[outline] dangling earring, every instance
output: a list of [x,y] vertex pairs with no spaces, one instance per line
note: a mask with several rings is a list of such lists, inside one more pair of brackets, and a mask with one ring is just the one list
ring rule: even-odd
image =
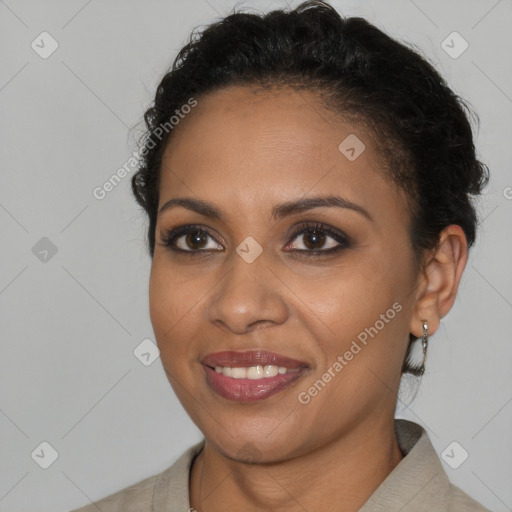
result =
[[421,366],[419,370],[419,375],[423,375],[423,374],[425,370],[425,364],[427,351],[428,339],[428,320],[423,320],[423,331],[422,342],[423,354],[423,358]]

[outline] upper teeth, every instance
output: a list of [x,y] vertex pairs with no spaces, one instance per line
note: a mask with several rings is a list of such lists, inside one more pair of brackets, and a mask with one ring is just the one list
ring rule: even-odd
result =
[[217,373],[222,373],[223,375],[237,379],[242,379],[246,378],[251,379],[259,379],[267,377],[273,377],[279,374],[283,374],[287,373],[287,368],[274,365],[256,365],[258,366],[244,367],[230,367],[216,366],[215,369]]

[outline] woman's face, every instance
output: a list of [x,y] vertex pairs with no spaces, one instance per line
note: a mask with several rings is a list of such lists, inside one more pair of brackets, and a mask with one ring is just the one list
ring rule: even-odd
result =
[[[199,104],[177,126],[163,157],[155,249],[150,278],[150,314],[165,371],[178,398],[209,442],[222,454],[239,460],[248,455],[263,461],[274,461],[304,454],[349,434],[363,436],[393,420],[401,367],[406,351],[413,313],[417,273],[408,233],[408,217],[404,198],[393,184],[381,178],[379,155],[364,130],[323,109],[313,92],[254,92],[244,87],[230,87],[197,99]],[[326,205],[313,202],[312,198],[332,198]]]

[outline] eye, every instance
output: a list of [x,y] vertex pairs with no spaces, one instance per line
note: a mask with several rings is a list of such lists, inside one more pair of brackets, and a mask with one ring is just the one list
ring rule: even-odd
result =
[[307,223],[300,226],[292,235],[292,240],[302,238],[297,247],[290,249],[293,244],[289,244],[285,247],[293,252],[309,253],[307,255],[317,256],[335,253],[344,249],[350,247],[349,237],[339,231],[320,223]]
[[[162,236],[162,245],[170,248],[175,251],[180,252],[196,253],[214,251],[219,251],[223,250],[223,247],[215,242],[209,232],[199,226],[191,225],[185,225],[174,229],[166,233]],[[210,243],[207,239],[211,239]]]
[[[351,246],[349,237],[343,233],[321,223],[314,223],[308,222],[298,227],[292,235],[291,240],[303,238],[294,248],[292,243],[286,244],[285,251],[300,253],[309,256],[320,256],[333,254]],[[223,246],[217,243],[211,234],[201,226],[195,225],[184,225],[173,229],[161,235],[162,245],[176,252],[189,253],[191,256],[214,251],[222,252]]]

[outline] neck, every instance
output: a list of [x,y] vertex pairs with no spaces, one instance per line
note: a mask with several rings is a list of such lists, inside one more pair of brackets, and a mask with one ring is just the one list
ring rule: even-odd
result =
[[190,506],[198,511],[218,512],[229,510],[243,510],[247,512],[255,512],[263,509],[278,512],[288,512],[310,510],[354,512],[360,509],[376,489],[403,458],[395,435],[393,420],[377,423],[374,418],[371,425],[360,424],[357,429],[304,455],[286,461],[258,464],[247,464],[229,459],[220,454],[207,442],[192,466],[190,481]]

